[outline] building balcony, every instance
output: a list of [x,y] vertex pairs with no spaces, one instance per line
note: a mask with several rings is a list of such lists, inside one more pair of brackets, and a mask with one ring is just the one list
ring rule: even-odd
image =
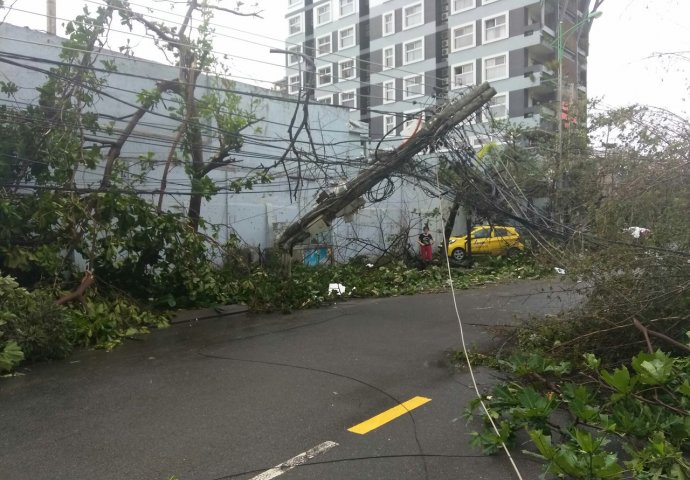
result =
[[548,101],[553,95],[557,88],[557,74],[546,65],[531,65],[525,69],[524,77],[529,79],[530,83],[527,88],[531,97],[538,102]]
[[525,37],[534,37],[532,44],[528,48],[528,54],[538,63],[542,64],[554,59],[556,54],[555,43],[556,39],[555,32],[548,27],[538,24],[533,24],[524,34]]

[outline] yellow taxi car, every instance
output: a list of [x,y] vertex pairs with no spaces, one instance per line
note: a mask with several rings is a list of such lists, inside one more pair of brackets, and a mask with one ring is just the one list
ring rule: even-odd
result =
[[[488,225],[481,225],[473,228],[471,232],[471,254],[487,254],[495,256],[505,255],[509,257],[513,257],[523,251],[525,247],[516,228],[508,226]],[[459,261],[465,258],[467,250],[467,236],[450,237],[448,242],[447,255],[455,260]]]

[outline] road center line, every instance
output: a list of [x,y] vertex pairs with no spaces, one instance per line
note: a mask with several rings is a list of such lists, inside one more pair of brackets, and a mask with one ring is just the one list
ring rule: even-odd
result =
[[310,449],[278,465],[273,468],[262,473],[249,480],[269,480],[279,476],[291,470],[296,467],[301,465],[320,454],[321,454],[339,445],[338,443],[327,441]]
[[409,412],[414,409],[419,407],[431,401],[432,399],[418,396],[409,400],[367,420],[348,429],[350,432],[363,435]]

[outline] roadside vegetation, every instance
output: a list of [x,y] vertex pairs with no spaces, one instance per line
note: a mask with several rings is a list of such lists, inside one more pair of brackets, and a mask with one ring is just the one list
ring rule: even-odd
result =
[[[279,267],[247,265],[238,270],[236,265],[221,267],[199,263],[184,281],[191,287],[175,289],[179,281],[175,274],[161,272],[136,286],[134,281],[114,283],[120,276],[107,277],[102,281],[97,280],[80,301],[61,305],[55,302],[62,293],[40,281],[31,291],[22,287],[14,276],[0,276],[0,371],[9,371],[26,361],[36,361],[66,357],[76,348],[90,347],[111,349],[128,337],[147,332],[152,328],[165,328],[175,306],[189,307],[210,306],[232,303],[246,304],[253,312],[289,311],[318,307],[350,298],[381,297],[445,291],[449,286],[446,265],[429,265],[422,269],[396,261],[376,267],[365,259],[356,259],[346,264],[317,266],[293,265],[291,276],[285,277]],[[479,260],[472,269],[453,269],[453,283],[459,289],[518,279],[538,277],[544,273],[544,268],[528,258],[510,259],[487,258]],[[331,284],[341,285],[344,291],[328,291]],[[157,289],[146,285],[170,285],[168,289]]]
[[[511,448],[525,450],[543,461],[547,478],[598,479],[690,479],[690,231],[687,218],[690,211],[690,167],[687,156],[690,139],[690,123],[665,112],[640,106],[592,116],[591,146],[603,145],[603,152],[567,150],[566,160],[577,167],[559,199],[576,230],[568,242],[558,242],[541,252],[552,257],[567,273],[574,287],[586,295],[579,308],[561,315],[531,319],[506,336],[500,354],[477,354],[472,357],[504,372],[506,378],[482,398],[498,427],[498,434],[488,424],[474,436],[473,443],[485,452],[496,453],[504,441]],[[647,228],[652,233],[634,238],[629,230],[633,225]],[[468,415],[483,415],[478,400],[468,410]]]

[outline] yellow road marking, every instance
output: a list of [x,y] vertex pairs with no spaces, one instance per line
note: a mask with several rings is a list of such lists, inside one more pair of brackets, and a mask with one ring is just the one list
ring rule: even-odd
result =
[[414,409],[419,407],[431,401],[432,399],[418,396],[379,414],[363,422],[348,429],[350,432],[363,435],[409,412]]

